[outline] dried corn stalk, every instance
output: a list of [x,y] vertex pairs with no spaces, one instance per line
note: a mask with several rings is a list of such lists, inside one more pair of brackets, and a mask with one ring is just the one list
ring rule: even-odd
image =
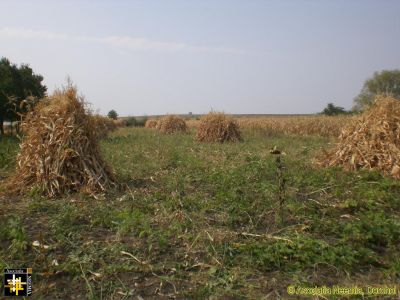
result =
[[147,120],[145,124],[145,128],[156,128],[157,126],[157,120],[153,119],[148,119],[150,120]]
[[96,130],[96,122],[85,109],[83,98],[77,95],[77,89],[70,85],[65,88],[57,91],[51,96],[40,102],[26,117],[21,126],[25,134],[20,146],[21,150],[17,158],[17,166],[15,174],[10,179],[11,192],[24,193],[35,187],[45,195],[52,197],[78,191],[86,192],[93,195],[97,192],[105,191],[109,187],[115,185],[113,172],[101,157],[98,144],[98,134]]
[[339,142],[334,149],[325,152],[321,157],[317,159],[317,164],[324,166],[342,166],[348,170],[366,169],[370,170],[373,169],[381,171],[383,174],[391,176],[395,178],[400,178],[400,101],[390,97],[378,97],[373,106],[350,124],[344,128],[339,138]]
[[188,133],[188,128],[186,124],[185,120],[177,116],[171,115],[169,115],[162,118],[157,122],[156,127],[160,133],[166,134],[170,134],[178,132]]
[[197,141],[206,142],[221,142],[219,143],[228,142],[237,142],[242,140],[240,131],[238,125],[236,121],[227,117],[224,113],[219,113],[211,112],[201,118],[199,126],[197,131],[196,138]]
[[93,120],[96,134],[97,134],[98,138],[102,139],[108,137],[109,133],[115,131],[120,126],[118,122],[107,117],[106,117],[99,115],[94,115],[92,116]]
[[[353,116],[333,116],[311,115],[309,116],[274,116],[252,117],[247,117],[243,116],[235,118],[238,126],[243,129],[248,129],[262,132],[263,134],[270,135],[284,134],[293,135],[311,136],[338,137],[345,126],[351,122],[354,118]],[[199,128],[201,121],[192,119],[186,122],[189,128]]]
[[246,117],[241,117],[237,119],[237,121],[241,128],[245,128],[262,131],[263,133],[271,135],[280,134],[311,136],[338,137],[345,125],[349,123],[354,118],[351,116],[334,116],[312,115],[310,116],[278,116],[256,117],[252,118]]

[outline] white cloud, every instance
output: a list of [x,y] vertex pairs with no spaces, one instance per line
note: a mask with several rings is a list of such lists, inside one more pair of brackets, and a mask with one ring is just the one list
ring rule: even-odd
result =
[[165,42],[155,41],[144,38],[125,36],[113,36],[97,37],[89,36],[69,35],[61,33],[57,33],[53,32],[20,28],[0,28],[0,38],[29,39],[37,40],[60,41],[78,41],[96,43],[129,50],[147,50],[167,52],[189,51],[194,52],[230,53],[231,54],[241,54],[246,53],[242,50],[233,48],[213,47],[204,47],[194,46],[179,42]]
[[26,29],[6,28],[1,28],[0,31],[0,37],[9,38],[29,39],[52,40],[66,40],[69,38],[67,35],[63,34],[54,33],[46,31],[38,31],[30,29]]

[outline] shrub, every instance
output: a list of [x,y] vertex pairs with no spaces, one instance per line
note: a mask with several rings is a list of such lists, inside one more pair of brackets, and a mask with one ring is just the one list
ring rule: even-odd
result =
[[118,115],[116,111],[115,110],[111,110],[110,112],[109,110],[107,117],[108,115],[108,118],[115,120],[118,118]]
[[136,118],[134,117],[129,117],[123,120],[123,122],[124,126],[131,127],[136,126],[137,122]]

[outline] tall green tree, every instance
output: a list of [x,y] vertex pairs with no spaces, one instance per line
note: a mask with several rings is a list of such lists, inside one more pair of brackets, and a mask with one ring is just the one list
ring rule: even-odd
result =
[[16,64],[12,64],[7,58],[1,58],[0,61],[0,132],[2,136],[4,133],[4,121],[8,121],[12,122],[20,119],[20,115],[26,112],[28,105],[22,105],[29,100],[31,102],[44,97],[47,90],[46,86],[42,84],[43,78],[41,75],[34,73],[32,69],[26,64],[22,64],[18,67]]
[[367,108],[373,104],[374,100],[377,95],[392,96],[400,100],[400,70],[384,70],[380,72],[375,72],[372,77],[366,80],[359,95],[354,99],[354,103],[353,110],[357,111],[361,111]]
[[322,114],[331,116],[343,114],[347,114],[348,112],[342,107],[336,106],[332,103],[328,103],[327,107],[321,112]]
[[2,58],[0,61],[0,134],[3,135],[4,133],[4,121],[10,118],[9,103],[9,95],[13,94],[13,76],[16,68],[14,64],[13,66],[8,59]]
[[109,118],[116,120],[118,117],[118,115],[116,111],[114,110],[110,110],[107,115]]

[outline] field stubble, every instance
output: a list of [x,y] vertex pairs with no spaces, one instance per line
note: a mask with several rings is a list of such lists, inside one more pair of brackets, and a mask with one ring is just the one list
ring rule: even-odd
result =
[[[27,266],[34,268],[35,295],[44,299],[128,299],[139,296],[146,299],[189,298],[220,298],[251,299],[287,297],[286,288],[290,283],[306,286],[340,284],[344,286],[393,283],[400,278],[399,246],[400,242],[400,182],[373,172],[350,173],[337,168],[317,169],[309,161],[319,149],[335,140],[325,137],[288,136],[247,129],[243,131],[244,142],[232,144],[205,144],[194,142],[192,134],[160,135],[155,129],[139,128],[121,128],[101,142],[102,153],[115,170],[119,181],[126,185],[125,192],[111,190],[97,200],[78,194],[68,197],[50,200],[33,193],[24,198],[12,199],[1,198],[0,241],[0,268]],[[269,152],[275,146],[285,152],[283,175],[286,181],[284,223],[280,222],[275,158]],[[1,170],[6,175],[15,163],[10,155],[5,159],[8,167]],[[15,153],[16,143],[2,143],[0,148]]]

